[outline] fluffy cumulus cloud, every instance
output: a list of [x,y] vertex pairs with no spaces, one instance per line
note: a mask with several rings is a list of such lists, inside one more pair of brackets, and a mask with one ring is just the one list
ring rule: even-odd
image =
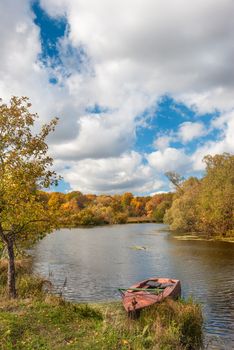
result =
[[[43,7],[53,16],[66,13],[70,26],[69,39],[74,46],[83,45],[90,56],[95,69],[97,82],[101,88],[110,87],[112,94],[111,103],[118,103],[122,93],[125,99],[127,92],[138,89],[150,94],[169,92],[185,98],[189,103],[198,104],[198,109],[202,103],[202,108],[225,108],[232,105],[231,93],[234,87],[233,70],[230,69],[233,57],[233,46],[232,33],[234,26],[232,18],[234,9],[233,0],[204,1],[200,0],[190,4],[185,0],[166,1],[118,0],[111,1],[105,0],[97,2],[93,0],[61,0],[42,0]],[[109,102],[109,90],[107,96]]]
[[189,157],[185,154],[183,149],[179,149],[168,147],[168,148],[154,152],[153,152],[147,156],[147,157],[149,164],[159,172],[164,172],[164,173],[168,171],[185,172],[190,169],[191,169],[191,161]]
[[172,137],[174,136],[165,135],[157,137],[153,143],[153,144],[156,149],[163,150],[167,148],[173,140],[174,138]]
[[[60,117],[60,123],[55,133],[49,140],[50,150],[56,161],[56,166],[73,189],[77,188],[85,192],[122,192],[126,190],[145,193],[155,192],[164,187],[160,179],[165,171],[174,170],[181,172],[198,171],[203,169],[202,157],[208,153],[233,152],[234,94],[234,72],[232,68],[234,55],[233,30],[234,1],[230,0],[200,0],[193,2],[182,0],[150,0],[146,2],[142,0],[42,0],[37,2],[51,21],[58,22],[62,19],[66,21],[66,31],[55,43],[58,59],[54,65],[50,57],[40,58],[43,52],[43,46],[40,23],[36,23],[31,0],[2,0],[0,4],[0,54],[0,96],[7,100],[12,95],[28,95],[32,101],[33,107],[39,114],[41,123],[56,115]],[[166,93],[195,111],[198,119],[182,121],[175,127],[168,125],[167,131],[155,138],[153,150],[134,150],[138,128],[150,127],[150,121],[145,116],[145,110],[149,110]],[[208,126],[200,115],[218,111],[220,115],[212,117]],[[200,141],[193,150],[186,148],[196,140]]]
[[181,124],[178,131],[178,138],[184,143],[186,143],[192,141],[192,140],[200,137],[206,135],[207,131],[205,128],[204,124],[203,124],[200,122],[185,122]]
[[161,188],[163,184],[162,182],[153,171],[150,166],[142,164],[142,158],[137,152],[131,152],[122,155],[117,158],[112,157],[107,159],[85,159],[74,163],[70,163],[71,167],[63,172],[64,178],[70,184],[72,189],[77,189],[77,182],[85,192],[103,193],[104,192],[113,193],[125,191],[131,191],[138,194],[151,191],[155,191]]
[[234,111],[231,111],[220,116],[214,119],[211,126],[219,131],[219,138],[214,141],[210,140],[196,150],[192,156],[193,161],[194,165],[193,164],[194,169],[199,171],[204,169],[204,164],[202,160],[205,155],[209,154],[213,155],[222,153],[227,152],[232,154],[234,151]]
[[0,40],[0,47],[1,51],[0,66],[1,82],[0,80],[1,97],[6,98],[10,96],[14,93],[27,93],[32,92],[35,80],[42,83],[45,76],[44,72],[36,62],[37,58],[37,54],[41,51],[39,36],[39,28],[36,27],[33,22],[33,16],[26,1],[18,1],[20,2],[6,1],[1,1],[0,6],[1,21],[0,22],[1,31]]

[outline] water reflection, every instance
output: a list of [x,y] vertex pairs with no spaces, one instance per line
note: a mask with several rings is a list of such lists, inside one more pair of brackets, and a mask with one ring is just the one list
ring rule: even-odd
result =
[[[47,278],[49,277],[55,286],[57,292],[63,289],[63,294],[68,300],[83,301],[103,300],[119,298],[117,288],[124,287],[149,276],[166,276],[181,279],[184,297],[192,296],[204,305],[205,323],[205,329],[207,336],[212,338],[210,349],[234,348],[234,244],[199,241],[178,241],[165,231],[165,225],[147,224],[132,224],[100,227],[85,229],[62,230],[48,236],[37,244],[33,252],[34,258],[34,270]],[[134,246],[145,246],[146,250],[135,250],[130,248]],[[67,280],[66,288],[62,287],[66,278]],[[219,343],[217,347],[217,338]]]
[[[217,349],[234,348],[234,344],[230,345],[234,340],[233,334],[234,332],[234,277],[233,273],[234,261],[234,245],[228,243],[206,242],[197,241],[193,242],[177,241],[172,240],[172,244],[173,255],[177,255],[177,263],[180,264],[179,268],[181,272],[181,278],[186,295],[192,295],[203,304],[205,317],[205,328],[207,335],[213,338],[216,336],[222,340]],[[182,263],[186,264],[184,267]]]

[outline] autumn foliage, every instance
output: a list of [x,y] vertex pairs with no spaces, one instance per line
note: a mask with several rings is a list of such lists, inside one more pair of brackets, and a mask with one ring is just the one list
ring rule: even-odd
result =
[[74,191],[66,194],[58,192],[46,193],[41,193],[46,199],[46,204],[50,209],[57,210],[60,220],[61,226],[69,226],[73,227],[81,225],[93,225],[126,223],[130,217],[146,217],[154,221],[163,222],[163,219],[166,209],[170,207],[172,202],[172,194],[168,193],[161,194],[157,194],[152,197],[148,196],[144,197],[134,197],[132,193],[128,192],[121,195],[103,195],[83,194],[79,191]]
[[23,247],[34,242],[51,230],[56,226],[54,220],[55,216],[45,204],[45,197],[38,192],[38,188],[46,188],[53,184],[56,184],[58,179],[55,172],[51,168],[54,160],[48,155],[48,146],[46,142],[46,138],[54,129],[57,123],[57,118],[53,119],[49,124],[45,124],[37,134],[35,131],[35,123],[38,115],[30,112],[31,105],[26,97],[12,97],[10,101],[9,105],[0,102],[0,247],[7,251],[9,261],[8,268],[8,284],[9,296],[14,298],[16,297],[15,278],[15,246]]
[[165,222],[169,224],[172,230],[188,232],[194,232],[198,234],[205,234],[211,236],[230,236],[234,234],[234,156],[226,153],[213,156],[208,155],[204,159],[206,166],[206,171],[204,177],[200,179],[191,177],[181,183],[175,194],[172,206],[166,213],[165,218]]

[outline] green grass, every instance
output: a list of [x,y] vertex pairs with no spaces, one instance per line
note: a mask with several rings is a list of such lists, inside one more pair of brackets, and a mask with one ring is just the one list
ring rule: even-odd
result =
[[[135,320],[129,320],[120,302],[92,304],[78,304],[67,302],[60,298],[42,292],[43,281],[28,274],[26,265],[22,263],[18,265],[18,288],[19,298],[15,300],[8,300],[5,291],[5,283],[2,283],[0,299],[0,350],[33,350],[39,349],[47,350],[54,349],[58,350],[62,349],[93,350],[97,349],[110,350],[129,349],[136,350],[147,349],[172,350],[199,349],[202,343],[202,317],[200,307],[191,301],[176,301],[169,300],[148,309],[143,310],[139,319]],[[5,268],[0,268],[1,283],[4,282]]]

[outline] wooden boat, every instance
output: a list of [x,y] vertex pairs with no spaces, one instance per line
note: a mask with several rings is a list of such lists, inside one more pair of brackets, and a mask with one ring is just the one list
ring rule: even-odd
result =
[[134,313],[139,313],[140,310],[151,305],[162,301],[166,298],[170,298],[177,299],[181,294],[181,285],[179,280],[166,278],[149,278],[149,279],[139,282],[127,289],[118,289],[121,293],[124,308],[130,316]]

